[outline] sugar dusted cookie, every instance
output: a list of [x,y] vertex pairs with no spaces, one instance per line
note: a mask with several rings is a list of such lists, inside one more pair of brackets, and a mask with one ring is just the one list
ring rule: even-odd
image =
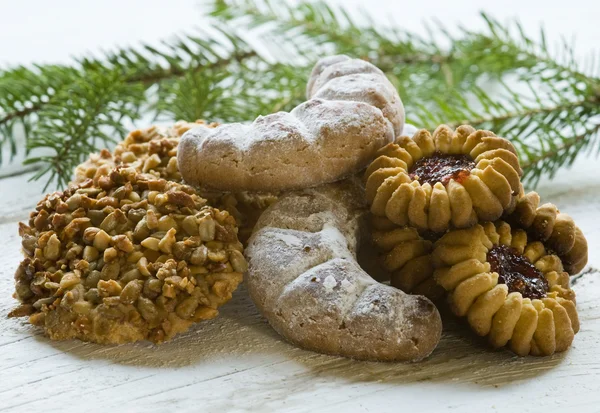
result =
[[428,356],[438,343],[441,333],[441,318],[436,308],[425,296],[409,295],[393,287],[377,282],[364,271],[356,260],[356,252],[360,238],[366,234],[363,221],[366,211],[363,204],[363,194],[356,183],[344,182],[288,194],[277,200],[260,218],[246,250],[249,266],[246,282],[253,301],[275,330],[292,343],[310,350],[359,359],[385,361],[416,361]]
[[332,56],[320,60],[313,69],[307,88],[307,100],[289,112],[280,112],[260,117],[250,124],[233,123],[211,128],[201,125],[188,131],[182,138],[178,155],[179,168],[186,182],[207,189],[222,191],[262,191],[273,192],[311,187],[340,180],[360,171],[374,158],[376,151],[400,134],[404,124],[404,109],[396,89],[381,70],[368,62],[343,56]]

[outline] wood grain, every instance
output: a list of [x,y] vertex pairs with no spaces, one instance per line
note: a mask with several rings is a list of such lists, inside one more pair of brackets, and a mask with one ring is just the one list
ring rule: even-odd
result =
[[[42,411],[124,411],[133,412],[189,410],[208,412],[287,411],[291,412],[388,411],[438,412],[443,410],[466,411],[548,412],[557,411],[598,412],[600,406],[600,273],[589,271],[575,281],[582,328],[568,352],[546,358],[519,358],[506,351],[493,351],[479,338],[448,314],[444,315],[444,336],[438,347],[426,361],[414,364],[359,362],[300,350],[283,341],[258,314],[244,288],[239,290],[217,319],[203,323],[169,343],[157,346],[146,343],[117,346],[102,346],[75,341],[51,342],[21,319],[7,319],[6,315],[14,305],[12,276],[20,258],[16,221],[24,219],[40,197],[41,184],[27,184],[25,175],[0,180],[0,192],[3,198],[0,208],[0,235],[3,240],[3,257],[0,266],[0,412]],[[580,162],[574,169],[539,186],[544,202],[553,202],[574,217],[590,241],[590,265],[600,267],[600,261],[595,252],[600,245],[600,185],[596,182],[593,162]]]

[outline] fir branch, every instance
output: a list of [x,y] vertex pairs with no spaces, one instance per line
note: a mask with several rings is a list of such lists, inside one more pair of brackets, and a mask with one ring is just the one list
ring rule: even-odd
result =
[[[469,123],[477,127],[490,129],[511,139],[520,150],[529,181],[534,183],[544,174],[551,176],[562,166],[569,165],[578,154],[573,148],[580,149],[593,143],[600,114],[600,83],[593,73],[584,73],[574,61],[572,49],[564,43],[557,53],[568,58],[555,57],[546,45],[545,34],[541,32],[542,42],[534,42],[516,20],[505,26],[486,14],[482,14],[488,30],[476,32],[462,27],[458,38],[439,23],[428,40],[394,27],[375,26],[371,21],[357,22],[342,8],[333,8],[320,1],[293,5],[269,0],[221,0],[215,2],[212,14],[226,21],[232,21],[243,30],[257,30],[264,40],[276,42],[275,49],[297,50],[297,55],[306,55],[307,50],[319,54],[326,49],[338,53],[347,53],[371,60],[386,72],[397,87],[405,103],[409,121],[433,130],[439,123],[448,123],[452,126]],[[499,84],[502,93],[490,97],[479,85],[490,82]],[[440,46],[439,37],[450,42],[449,48]]]
[[[134,49],[125,49],[106,54],[102,59],[84,58],[78,61],[80,67],[51,66],[47,67],[39,67],[41,72],[20,67],[2,72],[0,72],[0,97],[16,95],[25,103],[31,104],[28,107],[7,112],[4,108],[12,106],[14,102],[0,102],[0,126],[14,119],[22,119],[41,110],[49,101],[49,95],[44,92],[49,88],[55,91],[69,84],[73,77],[84,76],[84,73],[113,71],[120,72],[127,83],[143,83],[150,86],[160,81],[184,76],[187,72],[208,69],[218,69],[234,62],[238,63],[250,58],[258,58],[258,53],[250,48],[239,38],[229,35],[222,42],[203,40],[189,34],[173,44],[167,43],[163,46],[171,52],[148,46],[141,47],[146,54]],[[22,89],[33,86],[31,95],[14,94],[9,90],[3,90],[3,83],[10,84],[13,89]],[[214,46],[231,50],[222,57]],[[160,57],[169,64],[165,68],[157,63]],[[201,46],[194,50],[185,44],[194,43]],[[183,49],[189,53],[185,59],[179,52]],[[52,69],[51,73],[47,73],[48,68]],[[37,90],[38,86],[44,90]]]
[[[498,115],[487,114],[479,118],[465,118],[459,121],[451,123],[446,123],[452,128],[456,128],[461,125],[469,124],[475,127],[481,127],[484,125],[499,125],[509,121],[526,117],[532,117],[538,115],[545,115],[553,113],[572,110],[589,104],[597,106],[599,97],[595,96],[590,96],[586,98],[558,105],[547,106],[525,109],[525,108],[519,111],[513,111]],[[584,135],[581,139],[585,139]]]
[[122,135],[126,132],[122,124],[125,119],[133,120],[139,116],[139,108],[144,99],[144,89],[124,83],[117,72],[107,73],[97,73],[87,73],[85,78],[78,78],[70,86],[69,90],[60,92],[56,96],[56,100],[60,101],[62,105],[50,104],[46,105],[40,115],[40,120],[36,125],[31,138],[27,144],[29,150],[43,150],[51,153],[28,158],[23,164],[34,164],[39,163],[43,166],[31,179],[37,179],[49,173],[49,178],[45,190],[54,180],[60,187],[67,184],[76,165],[84,160],[85,156],[97,148],[99,144],[106,145],[114,141],[114,136]]
[[[360,22],[343,8],[327,6],[323,1],[292,3],[269,0],[213,0],[210,4],[212,15],[219,20],[197,34],[177,37],[156,47],[145,45],[105,53],[100,57],[84,57],[71,66],[43,66],[0,71],[0,149],[7,144],[15,154],[19,144],[14,138],[16,128],[23,128],[27,137],[27,148],[34,155],[27,158],[26,164],[40,163],[43,167],[34,177],[49,176],[62,186],[67,182],[72,168],[88,154],[124,134],[122,120],[137,120],[142,112],[154,114],[162,120],[203,118],[209,120],[229,121],[250,120],[259,115],[292,108],[304,99],[305,82],[314,60],[326,54],[345,53],[371,61],[382,69],[398,89],[404,101],[409,121],[422,127],[434,128],[442,122],[455,126],[464,122],[492,130],[512,140],[518,148],[531,183],[546,175],[551,176],[598,140],[600,117],[600,82],[595,57],[586,65],[576,64],[572,47],[563,43],[555,53],[550,51],[542,31],[540,42],[534,41],[517,22],[503,24],[484,14],[487,28],[481,32],[468,29],[449,30],[436,21],[427,37],[418,36],[393,25],[375,24],[365,12]],[[260,53],[244,39],[248,32],[259,39]]]
[[27,108],[14,111],[6,114],[0,118],[0,124],[4,124],[14,119],[19,118],[23,118],[33,113],[39,111],[44,104],[40,102],[32,105]]
[[200,72],[208,70],[216,70],[220,68],[223,68],[235,62],[239,63],[250,58],[259,56],[256,51],[246,51],[234,54],[210,64],[192,66],[185,69],[180,67],[172,67],[165,69],[161,69],[146,73],[137,74],[126,79],[126,82],[131,83],[139,82],[152,85],[161,81],[170,79],[183,77],[192,72]]
[[538,164],[555,158],[563,152],[569,151],[571,148],[579,146],[589,140],[589,136],[597,135],[600,131],[600,122],[590,129],[586,129],[584,133],[579,134],[569,139],[561,145],[553,149],[539,154],[527,160],[522,166],[525,169],[529,169],[534,167]]

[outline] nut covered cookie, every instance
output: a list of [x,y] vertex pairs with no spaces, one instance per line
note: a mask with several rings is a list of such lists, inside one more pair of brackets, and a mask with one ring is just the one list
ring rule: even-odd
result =
[[[207,128],[213,128],[218,125],[214,123],[208,124],[200,120],[195,122],[180,121],[168,127],[155,125],[130,132],[126,138],[116,146],[112,153],[106,149],[98,153],[91,154],[88,160],[76,167],[74,182],[79,183],[91,178],[97,178],[107,175],[110,170],[117,166],[133,167],[137,172],[150,175],[173,182],[182,183],[182,177],[177,164],[177,150],[182,135],[192,128],[202,125]],[[265,193],[261,194],[244,192],[238,193],[203,192],[199,194],[208,200],[210,204],[226,210],[235,218],[240,230],[238,235],[243,244],[247,241],[260,214],[272,203],[277,199],[276,195]]]
[[409,225],[418,229],[442,232],[450,228],[466,228],[478,222],[498,220],[504,213],[512,211],[522,190],[520,179],[522,172],[515,149],[509,141],[485,130],[476,130],[469,126],[461,126],[454,131],[445,125],[440,125],[432,135],[425,129],[417,131],[413,137],[403,136],[379,150],[378,156],[368,168],[365,175],[367,199],[371,206],[371,212],[375,215],[387,218],[399,226]]
[[560,256],[542,242],[532,237],[523,228],[513,227],[503,220],[474,226],[468,229],[454,230],[447,233],[436,243],[432,254],[435,270],[434,277],[441,286],[448,291],[451,308],[456,315],[467,317],[470,326],[478,335],[487,336],[494,347],[507,346],[518,355],[547,355],[567,350],[580,327],[575,304],[575,293],[569,288],[569,275]]
[[30,323],[43,327],[49,337],[56,340],[76,338],[99,343],[123,343],[147,339],[156,343],[171,339],[176,334],[186,330],[195,322],[216,317],[219,307],[230,299],[247,267],[237,235],[236,220],[227,212],[210,207],[191,187],[157,178],[151,174],[140,174],[133,168],[117,168],[70,186],[67,190],[47,195],[31,215],[28,225],[20,223],[24,258],[15,275],[16,296],[22,303],[10,316],[29,316]]

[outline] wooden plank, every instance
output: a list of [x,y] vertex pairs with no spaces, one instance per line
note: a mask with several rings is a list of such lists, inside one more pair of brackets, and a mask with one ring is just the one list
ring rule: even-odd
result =
[[[84,408],[88,411],[120,410],[127,405],[127,411],[203,410],[207,412],[238,411],[413,411],[432,412],[450,408],[459,411],[555,411],[576,408],[578,412],[597,411],[600,400],[600,339],[600,283],[597,273],[589,272],[575,283],[582,326],[571,351],[546,358],[519,358],[504,350],[491,351],[482,339],[476,337],[461,323],[446,314],[444,335],[436,351],[424,362],[412,364],[368,363],[321,355],[296,348],[282,340],[258,314],[244,288],[240,289],[218,318],[201,324],[169,343],[157,346],[146,343],[117,346],[103,346],[75,341],[51,342],[22,320],[7,319],[6,315],[16,302],[12,298],[12,275],[20,258],[16,221],[24,218],[40,197],[41,184],[26,184],[27,175],[0,180],[0,190],[4,197],[0,212],[0,236],[5,241],[0,270],[0,412],[70,409]],[[600,266],[595,250],[600,246],[600,222],[598,218],[600,187],[595,181],[592,163],[581,163],[576,169],[540,186],[545,201],[555,202],[582,226],[590,242],[590,263]]]

